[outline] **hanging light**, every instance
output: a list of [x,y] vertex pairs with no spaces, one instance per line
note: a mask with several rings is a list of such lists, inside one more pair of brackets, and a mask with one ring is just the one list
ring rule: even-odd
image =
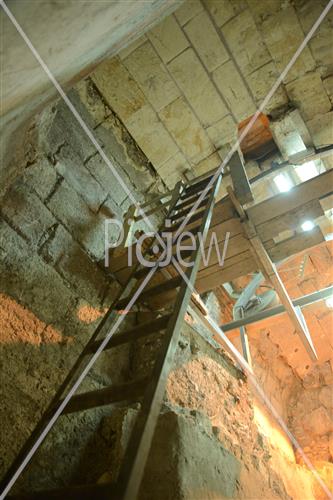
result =
[[302,223],[301,227],[303,231],[311,231],[315,226],[314,222],[310,220],[308,220],[303,223]]

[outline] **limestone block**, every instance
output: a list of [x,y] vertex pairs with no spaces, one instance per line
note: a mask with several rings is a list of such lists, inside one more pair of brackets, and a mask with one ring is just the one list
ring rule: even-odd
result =
[[184,93],[199,119],[204,127],[211,125],[227,114],[227,110],[225,105],[214,86],[210,80],[204,68],[196,55],[191,48],[181,54],[168,65],[172,75]]
[[235,121],[231,115],[227,115],[216,123],[206,129],[208,135],[211,140],[216,148],[219,148],[228,143],[231,143],[235,141],[237,137],[237,129]]
[[178,181],[183,179],[183,175],[185,171],[191,170],[191,167],[184,155],[180,152],[179,152],[163,164],[157,168],[158,173],[162,178],[168,188],[173,188]]
[[[191,412],[179,409],[177,412],[170,410],[162,414],[159,419],[147,464],[147,473],[144,477],[139,497],[140,499],[151,500],[155,498],[190,499],[195,500],[217,497],[211,494],[212,491],[219,492],[218,498],[230,497],[234,495],[240,472],[240,465],[237,459],[225,448],[214,434],[208,417],[199,412]],[[212,467],[210,461],[203,460],[203,449],[205,456],[210,456],[210,460],[219,466]]]
[[2,201],[1,214],[15,229],[18,233],[29,241],[33,248],[37,249],[44,236],[54,225],[56,221],[49,209],[45,206],[35,193],[18,180],[6,194]]
[[257,110],[250,95],[233,61],[228,61],[213,72],[213,79],[226,100],[232,113],[238,121],[240,121],[252,115]]
[[320,391],[319,396],[319,400],[322,404],[324,406],[327,408],[333,408],[333,394],[332,390],[333,388],[330,386],[324,386]]
[[[247,76],[247,82],[255,99],[258,106],[261,104],[276,81],[279,75],[273,62],[268,63],[251,74]],[[283,86],[280,85],[271,98],[263,110],[264,113],[270,113],[274,110],[286,105],[288,102],[288,97]]]
[[147,41],[147,38],[145,34],[134,41],[132,42],[119,52],[118,57],[122,60],[129,56],[130,54]]
[[331,103],[328,97],[319,74],[316,72],[311,72],[286,85],[286,90],[291,101],[300,109],[303,119],[308,120],[312,118],[317,114],[323,114],[331,110]]
[[130,118],[126,123],[127,128],[132,135],[139,146],[155,167],[162,164],[173,156],[178,152],[177,146],[164,126],[159,120],[157,115],[150,105],[147,104]]
[[331,417],[327,411],[323,406],[321,406],[310,413],[306,415],[304,423],[305,428],[315,435],[321,436],[329,433],[333,431],[333,421]]
[[152,43],[165,64],[175,57],[186,48],[189,44],[185,36],[174,17],[171,14],[155,27],[146,34]]
[[92,213],[84,202],[65,180],[58,188],[48,203],[48,207],[55,217],[62,222],[62,223],[79,243],[93,256],[98,260],[102,259],[104,252],[104,217],[98,214],[97,216]]
[[56,171],[66,180],[85,201],[92,211],[96,213],[107,197],[107,193],[100,183],[98,183],[91,173],[79,160],[69,147],[64,147],[55,166]]
[[[304,35],[293,7],[288,8],[280,11],[275,15],[270,17],[262,23],[261,30],[268,49],[277,66],[278,71],[281,73],[285,68],[296,51],[304,39]],[[305,47],[286,76],[285,81],[291,81],[307,72],[315,69],[315,62],[308,47]]]
[[306,122],[306,124],[312,137],[315,146],[322,146],[327,145],[333,143],[333,130],[332,126],[333,122],[333,111],[323,114],[318,115],[314,118]]
[[161,119],[173,137],[179,147],[188,158],[194,161],[198,161],[213,152],[213,146],[200,123],[195,116],[183,97],[181,97],[163,109],[160,113]]
[[100,143],[104,144],[104,151],[107,156],[113,165],[113,169],[106,165],[102,166],[103,175],[97,177],[99,181],[103,178],[102,186],[108,186],[113,177],[110,173],[116,170],[120,173],[122,179],[122,183],[118,182],[119,186],[126,184],[128,187],[127,193],[135,186],[137,192],[144,191],[150,188],[154,178],[151,174],[149,159],[147,157],[139,147],[134,139],[126,128],[115,115],[111,115],[96,129],[95,133]]
[[207,13],[205,12],[201,12],[190,21],[185,27],[185,31],[207,69],[211,72],[229,59],[228,53]]
[[38,196],[43,200],[49,196],[53,189],[57,181],[57,173],[56,169],[52,166],[46,158],[42,158],[41,160],[25,169],[23,176],[23,182],[27,185],[34,189]]
[[[132,185],[128,182],[126,178],[122,178],[122,183],[119,182],[119,180],[111,169],[99,155],[96,155],[89,160],[86,164],[86,167],[90,173],[98,182],[104,189],[106,193],[111,195],[115,203],[120,206],[129,194],[127,193],[132,191]],[[121,177],[122,173],[118,166],[113,162],[111,162],[116,172],[117,171]]]
[[93,121],[93,125],[94,127],[104,121],[106,117],[110,115],[111,111],[107,105],[103,101],[100,94],[96,90],[94,83],[91,78],[86,78],[75,85],[75,89],[77,92],[80,100],[88,112],[90,117]]
[[254,18],[257,24],[260,25],[264,20],[273,15],[280,10],[281,6],[281,2],[278,0],[266,0],[263,2],[256,0],[247,0],[248,7],[249,7]]
[[89,303],[98,305],[101,301],[108,287],[108,283],[106,277],[101,269],[98,268],[96,264],[91,261],[86,253],[82,250],[80,246],[74,244],[63,254],[56,266],[56,268],[60,275],[71,285],[71,289],[79,296],[86,299]]
[[[326,14],[326,15],[317,29],[313,36],[309,41],[309,47],[318,67],[321,75],[326,76],[332,74],[333,70],[332,30],[333,15],[332,10]],[[296,3],[295,8],[304,33],[308,33],[326,6],[327,4],[326,0],[318,0],[315,2]]]
[[247,7],[246,1],[244,0],[232,1],[234,0],[203,0],[204,4],[210,13],[218,27],[222,26],[228,21],[236,15]]
[[240,69],[245,76],[248,75],[271,60],[270,55],[262,39],[261,35],[257,29],[253,18],[249,9],[246,9],[231,20],[222,28],[222,32],[231,51]]
[[333,75],[331,75],[323,80],[323,84],[326,91],[329,97],[332,104],[333,104]]
[[218,153],[213,153],[213,154],[202,160],[200,162],[193,166],[193,170],[194,170],[196,176],[199,176],[208,172],[218,167],[221,163],[221,159]]
[[2,285],[2,291],[9,294],[21,303],[25,305],[41,320],[54,325],[58,325],[65,321],[66,315],[70,309],[74,307],[76,297],[74,293],[70,291],[68,286],[54,269],[45,263],[35,250],[10,227],[2,220],[0,223],[0,239],[1,243],[0,256],[0,265]]
[[140,86],[146,97],[156,110],[159,110],[177,98],[180,94],[179,90],[161,62],[151,44],[147,41],[124,59],[124,64],[130,73]]
[[200,0],[185,0],[181,6],[175,11],[175,15],[178,21],[182,26],[186,24],[186,23],[200,12],[203,10],[203,6]]
[[130,76],[127,70],[121,62],[116,57],[105,61],[92,73],[91,77],[101,94],[112,109],[119,115],[121,119],[125,121],[145,104],[145,99],[141,90],[135,81]]

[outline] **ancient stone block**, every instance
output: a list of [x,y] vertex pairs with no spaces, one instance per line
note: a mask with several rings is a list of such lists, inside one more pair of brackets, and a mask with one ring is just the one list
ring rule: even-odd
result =
[[[119,179],[114,172],[99,155],[91,158],[85,165],[93,177],[98,183],[104,187],[106,193],[111,194],[114,201],[118,206],[120,206],[132,190],[132,186],[124,177],[120,183]],[[118,172],[118,176],[122,176],[122,172],[116,164],[113,161],[112,164],[116,172]]]
[[224,145],[232,142],[236,140],[237,136],[237,130],[235,121],[231,115],[227,115],[219,121],[206,129],[206,132],[216,148],[219,148]]
[[253,18],[248,8],[246,9],[223,26],[222,31],[228,45],[242,73],[246,76],[270,61],[271,57],[262,39],[261,35],[257,29]]
[[60,275],[71,285],[71,289],[79,296],[86,299],[92,304],[99,305],[103,298],[108,286],[107,280],[103,272],[98,268],[96,264],[91,261],[86,253],[82,250],[80,246],[74,244],[63,254],[56,266],[56,268]]
[[175,11],[175,15],[178,21],[182,26],[195,16],[201,11],[203,10],[203,6],[200,0],[185,0],[179,8]]
[[90,211],[88,207],[73,189],[64,181],[59,187],[48,203],[48,207],[55,217],[60,220],[78,242],[80,242],[86,250],[98,260],[101,259],[104,253],[104,217],[100,215],[95,215]]
[[233,61],[228,61],[213,72],[213,79],[229,105],[231,111],[238,121],[240,121],[250,116],[255,112],[256,108],[250,95]]
[[146,35],[142,35],[141,37],[132,42],[126,47],[119,52],[118,55],[122,60],[129,56],[131,53],[147,41],[147,39]]
[[[275,15],[270,17],[262,23],[261,30],[268,49],[277,66],[278,70],[281,74],[304,39],[304,35],[293,7],[288,8],[280,11]],[[309,71],[315,70],[315,62],[308,47],[305,47],[288,73],[284,81],[287,82],[299,77]]]
[[209,140],[209,139],[201,125],[182,96],[175,101],[167,106],[160,112],[160,116],[163,122],[172,135],[179,147],[188,158],[194,161],[198,161],[213,152],[213,147]]
[[[102,171],[98,171],[97,181],[102,182],[103,187],[108,186],[114,182],[115,170],[120,174],[122,181],[121,183],[117,176],[118,183],[128,195],[128,191],[132,191],[134,185],[137,191],[146,191],[154,181],[154,175],[151,168],[149,159],[140,148],[125,126],[119,120],[115,115],[110,115],[96,130],[96,134],[100,142],[104,143],[104,151],[113,166],[112,170],[104,161],[105,167],[101,167]],[[94,156],[85,165],[93,163]],[[118,199],[119,193],[114,199],[119,203]],[[127,191],[123,185],[128,187]]]
[[206,12],[201,12],[190,21],[184,28],[191,42],[197,51],[202,61],[208,70],[208,71],[212,71],[220,65],[228,60],[229,56],[214,26]]
[[218,153],[213,153],[213,154],[202,160],[200,162],[193,166],[193,170],[194,170],[196,176],[199,176],[208,172],[215,168],[217,168],[221,163],[221,159]]
[[[247,82],[255,99],[258,106],[261,104],[276,81],[279,75],[273,62],[269,62],[269,63],[260,68],[247,76]],[[264,113],[271,113],[273,110],[281,107],[287,105],[288,101],[288,97],[283,86],[281,84],[271,97],[271,98],[263,110]]]
[[306,124],[309,130],[313,140],[315,146],[322,146],[327,145],[333,143],[333,132],[332,128],[333,118],[333,110],[324,114],[319,114],[315,117],[307,121]]
[[332,104],[333,104],[333,75],[330,76],[322,80],[325,89],[329,97]]
[[333,431],[333,421],[327,410],[322,406],[321,406],[308,414],[305,418],[304,427],[314,434],[321,436],[329,433]]
[[300,110],[303,118],[306,120],[313,118],[317,114],[323,114],[331,110],[331,104],[324,87],[320,75],[316,72],[310,72],[285,86],[290,99]]
[[155,166],[161,165],[175,154],[176,154],[178,150],[177,146],[164,126],[159,120],[154,110],[147,104],[127,121],[126,125],[129,131],[133,136],[140,147],[153,164]]
[[20,235],[25,237],[31,244],[33,248],[37,249],[40,243],[43,239],[44,234],[56,223],[56,219],[35,193],[18,180],[6,194],[3,200],[3,205],[1,209],[2,215],[9,223]]
[[41,199],[44,200],[48,197],[54,188],[57,181],[57,172],[53,165],[44,157],[36,163],[32,165],[25,169],[23,175],[22,179],[24,183],[34,189],[34,190]]
[[100,207],[107,197],[107,193],[100,183],[93,177],[91,173],[76,156],[70,148],[64,147],[54,168],[75,190],[85,201],[93,212],[97,213]]
[[162,60],[166,63],[172,59],[185,49],[189,44],[184,34],[178,24],[175,18],[171,15],[166,18],[154,28],[146,34],[156,49]]
[[80,81],[75,87],[78,94],[80,100],[84,106],[87,110],[90,116],[93,121],[93,125],[96,126],[102,122],[109,116],[111,112],[110,108],[106,105],[91,78],[87,78]]
[[174,82],[167,72],[156,53],[148,40],[124,59],[124,64],[128,70],[140,86],[146,97],[155,109],[159,110],[178,97],[180,93]]
[[246,0],[239,0],[235,2],[231,0],[203,0],[204,4],[212,16],[214,20],[218,27],[222,26],[228,21],[236,15],[247,7]]
[[281,6],[281,2],[274,0],[265,0],[265,2],[259,2],[256,0],[247,0],[248,7],[249,7],[252,14],[258,26],[266,19],[280,10]]
[[2,291],[9,294],[20,302],[28,307],[30,311],[37,315],[40,320],[57,325],[63,325],[66,319],[66,315],[70,309],[74,307],[76,297],[74,293],[70,291],[68,286],[59,275],[51,266],[47,265],[44,261],[30,245],[26,242],[10,227],[3,220],[0,224],[1,257],[0,264],[2,283]]
[[[332,22],[333,20],[332,11],[329,11],[309,41],[308,45],[315,60],[317,65],[317,68],[321,75],[325,77],[332,74],[333,68],[332,34]],[[315,2],[297,2],[295,5],[296,12],[304,33],[307,34],[317,20],[327,4],[326,0],[318,0]]]
[[121,62],[116,57],[105,61],[92,73],[91,77],[98,89],[109,105],[120,117],[123,121],[127,119],[145,104],[145,97],[135,81],[130,76],[128,72]]
[[191,105],[204,127],[206,127],[217,121],[227,114],[227,110],[225,105],[208,76],[204,68],[192,49],[188,49],[171,62],[168,66],[173,76]]
[[176,155],[171,158],[166,162],[157,168],[158,173],[162,178],[168,188],[172,189],[176,183],[182,178],[182,174],[187,171],[192,169],[190,165],[182,153],[178,152]]

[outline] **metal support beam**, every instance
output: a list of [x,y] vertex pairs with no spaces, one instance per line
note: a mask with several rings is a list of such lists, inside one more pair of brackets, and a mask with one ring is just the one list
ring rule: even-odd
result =
[[[277,306],[237,320],[232,321],[221,326],[224,332],[227,332],[236,329],[240,328],[240,327],[258,322],[274,316],[286,313],[285,307],[282,304]],[[333,295],[333,286],[329,287],[321,290],[301,297],[292,301],[294,307],[305,307],[311,304],[328,298]]]

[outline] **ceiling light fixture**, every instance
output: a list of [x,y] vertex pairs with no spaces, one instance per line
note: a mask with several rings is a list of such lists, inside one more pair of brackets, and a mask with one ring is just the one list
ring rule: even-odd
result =
[[276,176],[275,176],[273,180],[280,192],[286,192],[290,190],[293,186],[293,185],[289,177],[288,177],[284,174],[280,174]]
[[302,223],[301,227],[303,231],[311,231],[315,226],[314,222],[310,220],[308,220],[303,223]]

